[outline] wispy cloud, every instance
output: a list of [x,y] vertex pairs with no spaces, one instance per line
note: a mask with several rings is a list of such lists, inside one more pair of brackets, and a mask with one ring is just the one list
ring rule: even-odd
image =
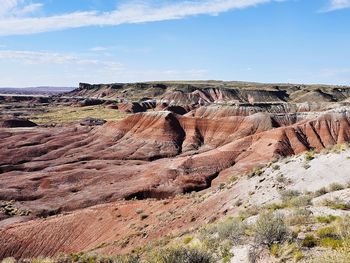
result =
[[25,0],[0,0],[0,17],[2,18],[17,17],[25,16],[33,13],[41,9],[43,5],[42,3],[35,3],[29,2]]
[[[115,10],[109,12],[89,11],[81,11],[50,16],[32,17],[19,17],[15,15],[10,17],[0,18],[0,35],[14,35],[29,34],[54,31],[75,28],[91,26],[108,26],[126,24],[141,23],[179,19],[191,16],[202,15],[214,15],[236,9],[242,9],[270,2],[281,2],[281,0],[187,0],[183,0],[174,2],[168,1],[163,2],[159,1],[150,0],[148,1],[132,1],[127,4],[121,5]],[[22,5],[28,1],[22,0],[0,0],[0,4],[5,3],[5,7],[1,8],[0,14],[10,13],[14,14],[32,10],[41,6],[41,4],[32,4]]]
[[[142,68],[138,69],[117,62],[116,60],[99,58],[99,53],[82,53],[73,55],[68,53],[43,51],[9,50],[0,50],[0,66],[4,69],[0,72],[1,86],[23,86],[50,85],[64,85],[71,86],[81,82],[99,83],[116,82],[144,81],[151,80],[167,80],[204,79],[209,78],[209,73],[207,69],[188,68],[180,69],[174,68],[166,69]],[[17,78],[13,77],[12,68],[15,68]]]
[[342,9],[349,8],[350,8],[350,0],[329,0],[329,3],[327,7],[321,10],[321,12],[329,12]]
[[120,63],[113,61],[94,59],[88,58],[84,56],[73,55],[69,54],[52,52],[40,51],[28,51],[6,50],[0,50],[0,61],[7,62],[13,62],[23,64],[30,64],[34,65],[41,64],[45,64],[49,65],[58,64],[62,65],[64,64],[85,65],[89,65],[98,66],[103,68],[107,68],[111,70],[121,69],[123,67]]
[[102,52],[108,50],[108,48],[107,47],[97,46],[99,47],[94,47],[89,49],[89,51],[94,52]]

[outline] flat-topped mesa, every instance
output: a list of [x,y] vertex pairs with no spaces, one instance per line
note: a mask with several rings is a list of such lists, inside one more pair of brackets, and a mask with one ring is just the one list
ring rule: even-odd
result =
[[126,99],[129,101],[139,101],[146,98],[150,98],[158,100],[166,99],[170,105],[189,105],[194,104],[205,105],[215,103],[247,103],[251,104],[262,103],[303,102],[328,102],[343,101],[350,97],[350,87],[318,85],[271,84],[249,83],[239,82],[201,81],[175,82],[156,82],[132,83],[94,84],[80,83],[79,88],[66,94],[70,96],[81,96],[98,98],[117,99]]

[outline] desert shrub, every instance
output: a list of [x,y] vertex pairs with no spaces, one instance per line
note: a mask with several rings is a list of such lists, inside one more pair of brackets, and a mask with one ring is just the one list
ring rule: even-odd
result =
[[[219,237],[218,230],[218,226],[222,224],[226,225],[229,220],[234,220],[231,218],[226,221],[215,224],[208,225],[203,228],[200,230],[198,238],[199,238],[201,243],[201,247],[206,251],[210,253],[215,256],[216,259],[221,259],[223,263],[225,262],[229,262],[230,258],[233,256],[231,252],[230,251],[232,247],[232,243],[230,240],[226,239],[222,239]],[[222,227],[222,232],[224,232],[225,227]],[[227,238],[230,235],[226,235]],[[223,235],[222,238],[224,238]]]
[[280,192],[280,195],[282,202],[288,202],[291,201],[289,200],[298,196],[300,196],[301,193],[299,191],[295,190],[285,190]]
[[302,239],[301,245],[304,247],[309,247],[307,248],[315,247],[317,244],[317,239],[313,236],[315,235],[309,234],[308,235],[307,234],[303,240]]
[[254,170],[249,173],[248,174],[248,178],[251,178],[256,176],[260,176],[265,172],[260,168],[255,168]]
[[308,161],[306,162],[313,160],[315,157],[315,151],[313,150],[309,150],[309,151],[305,153],[305,161]]
[[272,169],[275,170],[279,170],[280,168],[281,167],[277,164],[276,164],[272,166]]
[[292,243],[286,242],[282,244],[273,244],[270,249],[270,254],[277,258],[278,258],[278,262],[297,262],[303,258],[304,257],[299,247],[296,243]]
[[326,247],[334,249],[341,247],[343,243],[343,241],[338,239],[329,237],[324,237],[326,238],[321,238],[319,242],[319,245],[323,247]]
[[207,237],[202,237],[201,241],[201,245],[204,250],[213,255],[215,255],[215,259],[220,259],[224,262],[229,262],[229,261],[233,255],[230,251],[232,247],[232,243],[230,241],[226,240],[223,241],[211,236],[205,236]]
[[245,233],[245,231],[247,227],[245,223],[241,220],[238,218],[230,218],[223,222],[218,224],[217,228],[217,232],[220,239],[223,240],[227,239],[231,241],[234,244],[240,244]]
[[311,204],[312,197],[308,195],[302,195],[304,196],[299,196],[291,198],[289,201],[286,201],[287,205],[287,206],[294,207],[303,207],[307,206]]
[[283,174],[279,174],[278,176],[277,174],[276,181],[280,183],[288,184],[292,181],[291,180],[286,178]]
[[312,197],[310,194],[306,194],[302,195],[301,194],[299,191],[295,190],[285,190],[280,192],[280,196],[282,201],[282,206],[285,207],[303,207],[307,206],[311,204]]
[[164,249],[159,251],[155,257],[152,257],[149,262],[160,263],[214,263],[214,259],[212,255],[209,253],[205,251],[195,248],[174,247],[176,248],[170,248]]
[[72,253],[74,254],[66,255],[62,255],[52,260],[51,262],[58,263],[75,263],[73,262],[82,263],[141,263],[139,255],[135,254],[122,255],[110,257],[106,257],[93,255],[89,255],[82,253]]
[[306,169],[308,169],[312,166],[307,163],[306,163],[303,165],[304,169],[308,170]]
[[301,260],[305,257],[303,253],[301,252],[303,251],[297,250],[299,251],[295,251],[293,255],[293,261],[296,262],[300,261]]
[[229,178],[229,183],[233,183],[237,181],[238,179],[238,177],[234,175]]
[[271,211],[274,211],[285,208],[286,206],[286,204],[284,203],[272,203],[267,205],[263,208],[265,208]]
[[297,209],[293,211],[293,212],[287,219],[288,224],[292,225],[296,225],[305,224],[309,223],[311,219],[310,214],[311,216],[311,211],[305,208],[300,208],[302,209]]
[[334,191],[343,190],[345,188],[342,184],[338,183],[333,183],[328,186],[330,187],[328,187],[330,191]]
[[316,217],[317,222],[322,223],[326,223],[328,224],[336,220],[339,217],[332,215],[329,215],[325,216],[320,216]]
[[350,217],[348,216],[345,217],[336,221],[335,226],[337,230],[338,235],[343,239],[350,239]]
[[325,199],[322,204],[325,206],[327,206],[333,209],[346,210],[350,210],[350,204],[349,202],[345,202],[337,198],[336,198],[332,200],[328,199]]
[[314,196],[316,197],[324,195],[328,193],[328,190],[324,187],[321,188],[316,191],[315,190]]
[[242,221],[243,220],[250,217],[258,214],[259,213],[259,209],[256,205],[252,205],[254,206],[249,207],[246,209],[240,211],[239,213],[239,217]]
[[333,153],[340,153],[346,150],[347,148],[346,144],[337,144],[333,146],[331,150]]
[[326,227],[318,229],[316,233],[317,233],[318,237],[322,238],[331,237],[329,238],[334,238],[338,237],[337,232],[335,227]]
[[185,244],[189,244],[193,239],[194,238],[190,236],[186,236],[185,238],[184,236],[183,243]]
[[333,262],[340,263],[346,263],[350,262],[350,243],[348,242],[344,242],[344,244],[340,247],[336,249],[329,250],[325,252],[319,256],[312,258],[311,258],[305,262],[309,263],[329,263]]
[[270,251],[271,255],[276,256],[274,257],[278,257],[278,256],[280,249],[280,244],[272,244],[270,248]]
[[271,247],[272,244],[277,243],[283,241],[287,238],[288,234],[288,229],[284,221],[283,216],[277,213],[275,213],[271,212],[264,212],[260,215],[255,224],[253,228],[255,240],[256,243],[264,245]]

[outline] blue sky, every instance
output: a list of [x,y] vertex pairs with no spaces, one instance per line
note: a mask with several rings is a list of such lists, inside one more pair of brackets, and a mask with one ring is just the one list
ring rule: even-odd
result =
[[127,0],[0,0],[0,86],[20,87],[46,85],[59,86],[77,86],[79,82],[99,83],[144,81],[151,80],[187,80],[206,79],[301,83],[350,84],[350,0],[172,0]]

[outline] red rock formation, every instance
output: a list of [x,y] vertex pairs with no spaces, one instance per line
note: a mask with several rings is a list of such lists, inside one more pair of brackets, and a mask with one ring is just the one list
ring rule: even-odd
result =
[[[329,145],[350,140],[350,116],[347,112],[318,114],[313,113],[299,115],[291,121],[289,116],[265,113],[258,113],[247,116],[233,116],[235,112],[212,117],[211,113],[196,113],[191,116],[182,116],[166,111],[134,114],[118,122],[108,122],[102,126],[91,129],[86,127],[40,128],[19,133],[5,129],[0,131],[1,142],[0,163],[1,174],[0,187],[0,200],[16,200],[15,204],[18,208],[31,210],[33,215],[46,216],[118,200],[122,198],[131,199],[135,197],[139,199],[171,197],[175,194],[200,190],[210,187],[213,181],[225,180],[233,171],[242,172],[277,157],[299,153],[311,148],[319,150]],[[124,237],[122,233],[117,237],[109,233],[100,234],[102,229],[125,228],[127,223],[122,221],[112,222],[117,213],[112,211],[122,203],[118,202],[103,208],[99,207],[78,211],[68,216],[56,217],[46,221],[36,220],[30,223],[15,225],[0,230],[0,243],[5,245],[0,248],[0,257],[11,256],[24,256],[51,255],[61,251],[68,252],[91,249],[103,242],[117,240]],[[187,200],[183,200],[183,205],[189,205],[183,215],[194,215]],[[155,212],[160,203],[155,200],[150,210]],[[221,200],[211,205],[211,209],[219,209]],[[204,209],[208,203],[203,203],[198,209]],[[125,213],[132,217],[131,211]],[[104,223],[99,221],[100,214]],[[100,224],[101,229],[94,230]],[[202,216],[209,216],[207,211]],[[179,220],[177,224],[183,228]],[[154,237],[160,235],[153,232]],[[54,237],[48,233],[55,233]]]

